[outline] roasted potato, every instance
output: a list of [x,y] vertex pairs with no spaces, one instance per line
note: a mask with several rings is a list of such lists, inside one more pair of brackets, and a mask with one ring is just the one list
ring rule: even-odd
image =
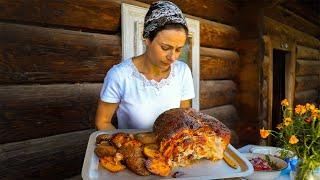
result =
[[143,153],[146,157],[151,158],[158,158],[162,156],[158,149],[159,149],[158,145],[156,144],[148,144],[144,146],[143,147]]
[[119,161],[115,161],[115,158],[110,156],[107,157],[101,158],[100,159],[100,165],[105,168],[111,172],[113,172],[113,173],[121,171],[125,169],[127,167],[125,166]]
[[97,145],[101,143],[102,141],[106,141],[107,142],[111,139],[112,135],[110,134],[101,134],[97,136],[96,139],[96,143]]
[[116,133],[111,139],[112,144],[116,146],[118,148],[119,148],[125,143],[131,140],[133,140],[133,136],[129,134],[120,132],[121,133]]
[[146,168],[145,166],[145,162],[146,160],[142,157],[136,157],[132,156],[134,157],[130,157],[125,160],[125,162],[128,168],[135,173],[142,176],[147,176],[151,174]]
[[117,150],[114,146],[109,146],[111,145],[107,146],[103,145],[98,145],[95,149],[94,151],[96,155],[100,158],[107,156],[114,156],[116,154]]
[[135,140],[131,140],[125,143],[119,148],[118,152],[122,154],[123,154],[125,159],[131,157],[143,157],[142,150],[143,152],[142,145],[139,141]]
[[134,138],[138,140],[143,144],[151,144],[156,143],[157,138],[156,137],[154,133],[152,132],[148,132],[144,133],[139,133],[135,134]]
[[152,173],[156,175],[162,176],[166,176],[170,175],[171,171],[171,167],[167,164],[164,158],[149,158],[146,162],[145,164],[147,169]]

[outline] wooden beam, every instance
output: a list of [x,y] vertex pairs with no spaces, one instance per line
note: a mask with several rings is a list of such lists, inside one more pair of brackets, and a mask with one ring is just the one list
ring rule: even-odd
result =
[[206,114],[210,115],[216,118],[226,125],[227,126],[232,129],[235,127],[235,123],[239,120],[238,114],[236,108],[232,105],[228,104],[230,105],[225,105],[212,108],[207,109],[203,109],[200,111]]
[[16,22],[31,23],[38,23],[46,26],[49,25],[54,25],[63,26],[66,28],[70,27],[82,29],[89,29],[106,31],[113,32],[117,32],[119,28],[120,23],[121,7],[120,1],[110,0],[106,1],[86,0],[78,1],[70,0],[64,1],[30,0],[26,1],[22,0],[13,0],[11,1],[0,1],[0,7],[1,11],[0,15],[0,19],[5,20],[11,20]]
[[[273,53],[272,42],[270,36],[263,36],[265,48],[265,54],[263,63],[263,67],[264,75],[266,78],[267,84],[263,83],[265,84],[262,85],[267,86],[264,90],[267,90],[267,97],[263,99],[263,108],[267,108],[267,115],[264,121],[262,121],[262,125],[267,129],[272,129],[272,114],[273,94]],[[271,140],[270,137],[267,141],[267,144],[271,144]],[[266,105],[267,107],[264,106]]]
[[315,75],[311,75],[307,76],[297,76],[296,79],[296,91],[298,92],[306,90],[317,89],[319,88],[320,90],[320,80],[319,76]]
[[34,26],[0,23],[0,84],[19,83],[39,83],[66,82],[70,83],[83,82],[95,82],[102,81],[108,69],[120,62],[121,56],[121,48],[120,37],[115,35],[109,35],[57,29],[45,28]]
[[[315,24],[320,25],[320,20],[319,22],[320,17],[319,13],[317,14],[316,12],[312,11],[302,4],[296,0],[286,0],[285,2],[281,4],[284,7],[291,11],[308,20]],[[316,0],[315,2],[317,2]]]
[[91,128],[94,128],[94,120],[99,94],[102,84],[98,83],[99,84],[66,84],[44,85],[22,85],[0,86],[0,97],[1,101],[0,106],[0,125],[1,129],[0,134],[0,144],[47,136],[74,131]]
[[[223,0],[224,1],[216,0],[200,0],[194,1],[176,0],[170,0],[174,3],[185,13],[190,15],[195,16],[214,21],[226,24],[230,24],[229,25],[234,23],[236,19],[237,8],[235,4],[229,1]],[[150,4],[159,0],[138,0],[138,1]]]
[[201,47],[200,50],[200,79],[203,80],[224,79],[230,79],[234,78],[238,71],[239,67],[239,56],[237,52],[233,51],[225,50],[210,48],[205,48]]
[[297,67],[296,74],[299,75],[314,75],[318,74],[319,76],[320,72],[320,61],[310,61],[302,60],[298,59],[297,62]]
[[320,60],[320,49],[316,49],[303,46],[298,45],[297,48],[297,57],[298,59],[309,60]]
[[236,92],[236,84],[231,80],[217,80],[215,81],[200,81],[200,108],[203,109],[213,108],[214,107],[233,103],[235,98]]
[[264,17],[265,27],[265,32],[263,32],[267,35],[276,36],[284,42],[282,43],[286,43],[286,41],[296,41],[297,45],[301,45],[306,46],[312,48],[319,49],[320,47],[320,40],[312,36],[300,31],[281,23],[274,20],[268,17]]
[[262,68],[264,77],[268,80],[270,78],[269,76],[270,62],[271,61],[269,57],[268,56],[264,56],[263,62],[262,64]]
[[200,43],[202,47],[218,48],[229,49],[235,49],[237,43],[239,38],[239,32],[234,27],[214,22],[206,20],[200,19]]
[[275,20],[286,25],[303,32],[315,37],[318,37],[320,34],[320,30],[319,26],[299,16],[293,12],[287,9],[280,6],[275,6],[277,7],[266,8],[264,12],[265,16],[266,16]]
[[314,89],[310,90],[309,90],[297,92],[295,94],[295,99],[294,104],[299,104],[312,103],[316,103],[318,102],[320,97],[319,98],[319,94],[318,90]]
[[89,137],[94,130],[93,129],[80,131],[42,138],[23,141],[5,144],[0,144],[0,178],[5,179],[62,179],[80,174],[86,149]]
[[285,56],[285,96],[288,100],[291,108],[294,101],[295,91],[296,73],[296,64],[297,66],[296,59],[296,46],[297,46],[296,42],[293,42],[293,43],[289,45],[290,49],[289,48],[290,53],[287,53]]

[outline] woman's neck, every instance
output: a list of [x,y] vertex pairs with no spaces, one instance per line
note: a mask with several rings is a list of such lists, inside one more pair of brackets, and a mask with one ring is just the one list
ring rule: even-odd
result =
[[164,79],[168,77],[170,73],[170,66],[168,69],[164,70],[161,69],[155,65],[150,62],[152,62],[150,58],[146,55],[148,54],[144,54],[134,58],[133,61],[134,64],[140,73],[142,73],[147,79],[151,80],[151,79],[155,80],[159,82],[162,79]]

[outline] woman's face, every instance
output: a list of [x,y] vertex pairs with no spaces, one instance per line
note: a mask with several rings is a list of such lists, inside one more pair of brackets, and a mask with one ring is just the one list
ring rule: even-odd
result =
[[163,30],[159,32],[158,33],[152,42],[148,39],[147,38],[146,43],[147,47],[148,45],[147,54],[152,65],[157,67],[158,68],[163,70],[167,70],[173,62],[177,60],[179,57],[183,47],[186,41],[186,34],[184,30],[182,29],[172,29],[168,30]]

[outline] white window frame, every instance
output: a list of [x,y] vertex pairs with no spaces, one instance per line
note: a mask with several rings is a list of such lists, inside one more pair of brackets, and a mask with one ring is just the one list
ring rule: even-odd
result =
[[[139,7],[141,6],[135,6],[130,4],[122,3],[121,8],[121,21],[122,43],[122,59],[125,59],[140,55],[143,53],[143,48],[144,44],[142,35],[144,18],[149,8]],[[200,55],[199,51],[200,47],[200,25],[199,21],[191,18],[186,18],[187,23],[189,31],[189,34],[192,38],[191,48],[192,50],[191,54],[192,62],[192,72],[194,84],[195,96],[192,100],[192,108],[199,110],[199,92],[200,70],[199,72],[200,66]]]

